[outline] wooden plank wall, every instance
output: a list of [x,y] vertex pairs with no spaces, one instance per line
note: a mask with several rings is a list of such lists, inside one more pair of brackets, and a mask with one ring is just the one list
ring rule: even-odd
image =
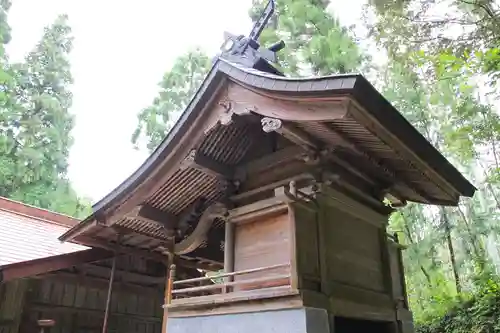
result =
[[300,289],[306,291],[304,301],[305,305],[326,308],[333,313],[360,318],[365,315],[370,316],[365,319],[375,319],[394,318],[395,314],[392,299],[392,289],[386,277],[390,274],[389,263],[384,254],[384,248],[387,244],[381,236],[385,234],[384,217],[380,216],[378,221],[369,220],[376,214],[367,215],[364,219],[361,212],[350,213],[349,208],[320,195],[318,199],[319,206],[306,209],[299,205],[293,206],[295,216],[297,271]]
[[[106,278],[88,278],[64,271],[60,271],[47,276],[13,281],[0,285],[0,333],[23,333],[40,332],[35,322],[39,319],[52,319],[56,322],[55,326],[46,331],[46,333],[100,333],[102,329],[107,293],[108,282]],[[120,275],[118,275],[111,299],[108,332],[133,333],[161,333],[163,294],[162,285],[150,286],[133,284],[129,282],[120,281]],[[164,266],[160,264],[153,263],[140,258],[122,256],[117,258],[117,269],[126,272],[132,272],[136,276],[157,274]],[[110,263],[102,263],[104,268]]]
[[[281,264],[290,263],[291,256],[290,231],[290,226],[288,214],[282,214],[276,216],[264,218],[259,220],[243,224],[237,224],[235,230],[235,254],[234,258],[235,262],[234,269],[238,271]],[[270,271],[257,272],[244,275],[236,276],[234,280],[253,279],[268,276],[274,274],[282,275],[288,273],[289,269],[281,268]],[[260,283],[245,286],[240,289],[252,289],[261,288],[265,286],[275,286],[289,284],[288,280],[280,280],[264,284]]]
[[332,282],[378,292],[385,292],[384,287],[384,283],[382,270],[381,247],[379,236],[379,228],[332,206],[324,205],[323,233],[327,236],[325,252],[327,269],[327,274]]
[[391,242],[389,246],[389,251],[390,265],[392,281],[393,290],[393,294],[396,299],[400,299],[406,297],[405,293],[404,278],[402,269],[400,261],[400,253],[401,249],[392,242]]
[[18,280],[2,284],[0,284],[0,333],[17,333],[22,319],[21,316],[25,299],[25,295],[28,285],[28,280]]
[[[24,322],[31,325],[38,319],[54,319],[57,323],[50,331],[50,333],[76,332],[80,333],[89,332],[100,332],[103,320],[107,293],[106,288],[96,288],[92,286],[78,284],[54,279],[40,279],[31,281],[26,303]],[[118,290],[113,293],[110,306],[109,332],[152,333],[161,332],[162,294],[158,293],[157,297],[150,293],[141,295],[137,293]]]

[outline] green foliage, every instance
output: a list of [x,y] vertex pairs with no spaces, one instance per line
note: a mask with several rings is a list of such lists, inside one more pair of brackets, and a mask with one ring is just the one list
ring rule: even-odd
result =
[[[357,71],[369,58],[362,53],[350,34],[348,29],[342,26],[328,9],[329,1],[309,0],[277,0],[277,7],[278,11],[277,18],[262,34],[260,41],[262,45],[269,45],[281,39],[285,41],[287,47],[279,53],[281,67],[288,75],[300,75],[305,74],[324,75],[336,73],[347,73]],[[261,10],[268,1],[255,0],[250,15],[254,21],[260,14]]]
[[[270,24],[271,28],[265,29],[259,41],[264,45],[268,45],[282,39],[286,42],[287,46],[279,55],[281,68],[291,75],[344,73],[354,71],[359,68],[367,61],[368,57],[364,56],[351,37],[347,29],[341,26],[337,19],[327,10],[328,1],[308,0],[278,0],[277,5],[280,14],[274,17],[275,21]],[[193,49],[176,59],[171,69],[165,73],[161,83],[159,95],[154,99],[152,104],[139,113],[137,126],[132,135],[131,141],[137,149],[144,144],[150,152],[156,148],[167,134],[178,114],[183,111],[200,85],[210,66],[210,58],[198,49]],[[256,20],[267,1],[257,1],[249,15]]]
[[[419,207],[413,204],[401,210],[391,218],[391,229],[398,230],[408,249],[403,253],[410,304],[421,332],[495,332],[500,330],[496,323],[499,309],[489,303],[493,299],[497,299],[496,282],[500,262],[497,251],[499,235],[497,224],[500,207],[499,203],[498,150],[500,119],[497,111],[489,98],[498,99],[498,93],[492,88],[488,95],[478,90],[478,79],[485,79],[493,88],[497,81],[499,70],[499,55],[497,51],[500,39],[498,7],[491,1],[469,2],[461,0],[441,0],[430,2],[422,0],[371,0],[367,9],[367,19],[374,12],[374,18],[366,21],[370,34],[389,56],[388,63],[381,68],[385,75],[381,84],[385,95],[423,135],[476,184],[479,190],[473,199],[463,200],[457,208]],[[441,17],[442,8],[447,8],[447,13]]]
[[180,114],[186,107],[196,91],[201,84],[210,67],[210,58],[199,49],[195,49],[189,51],[184,55],[176,59],[171,69],[165,73],[162,80],[159,85],[160,91],[157,97],[153,101],[152,105],[142,110],[138,115],[138,125],[132,136],[132,142],[136,147],[140,146],[141,139],[145,139],[147,150],[152,151],[158,146],[170,129],[176,114]]
[[[461,201],[458,207],[441,208],[410,204],[392,215],[389,230],[396,233],[408,249],[403,252],[410,305],[421,332],[500,332],[497,322],[498,310],[497,273],[500,269],[500,256],[497,250],[500,239],[500,228],[497,223],[500,210],[500,166],[499,162],[500,118],[497,111],[487,98],[478,93],[477,76],[486,76],[493,87],[500,71],[499,31],[500,23],[492,2],[486,1],[467,3],[462,0],[438,1],[412,0],[371,0],[366,10],[375,14],[374,19],[366,22],[370,35],[376,41],[379,48],[387,52],[389,62],[380,65],[377,84],[385,96],[419,131],[479,188],[475,198]],[[279,66],[288,75],[319,75],[359,71],[370,65],[370,58],[357,45],[348,29],[342,26],[328,8],[329,0],[277,0],[278,14],[263,33],[259,42],[267,46],[281,39],[288,45],[279,54]],[[208,57],[196,50],[178,59],[170,71],[165,74],[160,93],[151,106],[143,110],[138,117],[138,126],[131,140],[136,146],[145,139],[148,150],[153,150],[167,133],[175,114],[183,110],[199,85],[209,65]],[[440,20],[431,20],[432,7],[449,4],[450,15]],[[266,1],[255,0],[250,15],[255,21]],[[450,35],[448,30],[455,26],[468,27],[457,36]],[[499,94],[494,91],[490,97],[499,98]]]
[[438,317],[423,325],[418,326],[416,332],[421,333],[467,333],[474,332],[481,333],[500,332],[500,289],[497,279],[489,277],[481,282],[483,288],[475,295],[458,303],[453,304],[445,315]]
[[[6,197],[44,208],[79,217],[90,212],[88,200],[79,198],[70,185],[67,175],[69,150],[72,144],[71,131],[74,125],[74,118],[68,111],[72,102],[72,96],[69,88],[72,81],[68,56],[72,46],[71,30],[67,23],[67,17],[63,15],[57,18],[54,23],[45,29],[42,39],[28,55],[23,63],[10,63],[3,53],[0,80],[3,87],[0,96],[0,195]],[[10,29],[6,21],[9,2],[3,1],[0,14],[0,33],[5,44],[10,38]]]

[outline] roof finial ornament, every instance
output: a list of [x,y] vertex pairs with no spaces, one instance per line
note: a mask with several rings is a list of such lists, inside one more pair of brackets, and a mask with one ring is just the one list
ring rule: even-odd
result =
[[261,15],[254,25],[248,37],[241,35],[237,36],[227,32],[224,33],[225,43],[220,47],[221,52],[220,57],[232,62],[237,63],[249,68],[253,68],[261,71],[283,76],[283,74],[271,64],[277,61],[276,53],[284,48],[286,44],[282,40],[272,45],[268,48],[261,47],[257,40],[274,13],[275,9],[275,0],[270,0]]

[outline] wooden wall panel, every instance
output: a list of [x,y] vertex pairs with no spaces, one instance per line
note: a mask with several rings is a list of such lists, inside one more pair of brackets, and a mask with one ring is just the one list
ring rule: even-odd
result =
[[293,211],[295,224],[295,228],[297,271],[300,289],[304,289],[320,291],[321,272],[320,267],[319,240],[319,234],[318,215],[314,210],[310,210],[299,205],[293,205]]
[[17,333],[21,322],[22,315],[26,292],[29,285],[29,281],[19,279],[0,285],[1,289],[0,310],[0,333]]
[[[31,280],[32,286],[31,291],[28,295],[25,311],[26,315],[25,332],[32,331],[37,319],[42,318],[55,320],[56,324],[49,333],[94,332],[100,332],[102,328],[107,290],[89,285],[47,278]],[[151,293],[142,295],[137,293],[120,291],[113,292],[110,307],[109,332],[138,333],[156,333],[161,331],[161,318],[162,312],[161,308],[163,293],[159,291],[156,299]]]
[[391,274],[393,296],[396,298],[401,298],[405,297],[404,286],[402,285],[403,279],[403,272],[400,271],[399,253],[400,249],[394,244],[389,243],[389,258]]
[[341,210],[327,205],[322,208],[326,210],[322,221],[327,238],[326,259],[328,275],[332,280],[336,282],[369,290],[381,292],[385,292],[382,270],[381,245],[379,235],[379,228],[374,225],[353,216]]
[[[236,225],[235,232],[235,271],[236,271],[288,263],[291,261],[290,226],[288,214],[284,214],[267,218],[249,223]],[[263,277],[275,274],[281,275],[289,272],[289,269],[277,269],[270,271],[258,272],[235,277],[235,280],[250,279]],[[240,289],[251,289],[271,286],[289,284],[289,279],[263,284],[248,285]]]

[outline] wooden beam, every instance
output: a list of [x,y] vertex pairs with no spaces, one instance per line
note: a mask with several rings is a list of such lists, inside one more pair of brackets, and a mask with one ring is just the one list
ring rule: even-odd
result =
[[111,251],[115,251],[119,253],[145,258],[154,261],[165,263],[168,259],[167,255],[156,252],[149,251],[131,247],[119,245],[115,243],[111,243],[104,239],[100,239],[95,237],[92,238],[90,237],[81,236],[74,240],[83,245],[102,248]]
[[81,251],[59,255],[38,259],[6,265],[0,267],[0,282],[5,282],[10,280],[34,276],[40,274],[59,270],[86,263],[108,259],[112,257],[114,253],[100,249],[88,249]]
[[[165,278],[161,277],[155,277],[147,275],[135,273],[115,268],[115,275],[118,280],[125,282],[144,284],[150,284],[154,285],[163,284]],[[93,264],[88,264],[83,266],[82,270],[88,275],[96,275],[102,277],[109,276],[109,267],[102,266]]]
[[198,259],[202,260],[206,260],[208,262],[212,262],[219,265],[223,264],[224,257],[223,253],[218,246],[220,245],[213,243],[208,243],[206,247],[202,247],[198,248],[192,252],[188,253],[187,256]]
[[203,262],[199,260],[189,260],[190,257],[184,255],[182,256],[176,256],[174,263],[179,270],[180,265],[185,268],[200,270],[205,271],[216,271],[223,268],[223,264],[216,264],[212,262]]
[[126,215],[126,217],[135,219],[154,224],[158,224],[166,229],[173,229],[177,226],[179,219],[177,216],[167,211],[161,210],[152,206],[148,204],[143,204],[138,206]]
[[[212,261],[218,265],[223,264],[223,256],[222,251],[218,251],[214,248],[215,244],[209,244],[205,247],[200,247],[191,252],[186,255],[190,257],[204,259],[208,261]],[[112,228],[116,230],[120,235],[147,237],[151,241],[159,241],[160,243],[150,248],[150,250],[155,249],[163,248],[167,251],[168,246],[169,242],[167,239],[163,239],[141,232],[132,230],[132,229],[118,225],[114,225]],[[212,239],[213,235],[208,238]],[[135,245],[137,247],[141,247],[136,244]]]
[[190,167],[201,171],[207,174],[215,177],[221,179],[232,179],[233,175],[232,168],[224,164],[220,163],[209,157],[205,155],[198,150],[192,149],[181,164],[179,168],[184,169]]
[[235,173],[237,178],[239,179],[244,176],[246,177],[253,174],[258,174],[266,170],[272,169],[281,164],[287,163],[300,158],[306,153],[302,147],[294,145],[279,150],[273,153],[267,154],[260,158],[252,160],[241,165],[237,167]]
[[247,109],[254,113],[264,117],[274,117],[286,121],[330,121],[343,118],[347,114],[349,98],[345,96],[330,97],[329,100],[324,100],[320,102],[314,99],[300,98],[295,98],[289,95],[280,95],[271,93],[267,94],[262,90],[255,91],[255,88],[234,83],[230,83],[226,89],[227,98],[235,107]]
[[[167,254],[164,254],[157,252],[130,247],[118,245],[114,243],[110,243],[103,239],[93,238],[81,236],[74,240],[79,243],[84,245],[97,247],[124,254],[128,254],[134,256],[145,258],[153,261],[165,263],[167,262],[168,258]],[[192,267],[209,270],[213,270],[213,265],[208,265],[200,263],[193,264],[193,261],[177,258],[175,264],[179,266]]]
[[[428,199],[425,194],[419,188],[412,184],[403,176],[390,169],[381,162],[366,152],[341,132],[324,123],[317,124],[324,130],[335,136],[338,146],[346,148],[350,151],[354,152],[365,164],[370,166],[376,170],[377,174],[382,176],[384,180],[391,184],[390,192],[394,192],[394,186],[400,182],[404,182],[409,189],[410,189],[425,202],[429,200]],[[400,195],[396,190],[395,196]],[[405,199],[404,197],[399,199]]]
[[352,170],[342,167],[335,163],[327,163],[319,166],[319,170],[323,169],[326,172],[324,173],[328,178],[341,186],[370,205],[375,205],[376,207],[383,206],[384,204],[379,195],[383,188],[381,184],[371,184],[364,179],[355,174]]
[[160,238],[156,236],[154,236],[146,232],[136,230],[120,225],[116,225],[116,224],[110,227],[119,235],[123,236],[140,237],[144,238],[145,236],[148,240],[148,242],[155,241],[161,242],[156,246],[164,246],[166,247],[169,241],[165,235],[165,238]]
[[[75,285],[87,286],[104,290],[107,288],[109,282],[108,278],[77,274],[64,271],[58,271],[40,275],[33,278],[44,280],[56,281],[74,284]],[[113,288],[119,292],[134,293],[144,295],[157,296],[163,288],[157,288],[129,282],[119,281],[115,281]]]
[[[47,313],[80,313],[94,315],[100,317],[104,317],[104,311],[95,309],[83,308],[77,307],[59,306],[50,304],[34,302],[27,305],[27,307],[31,310],[39,311]],[[121,313],[111,312],[109,317],[115,317],[131,319],[136,319],[140,321],[155,322],[161,322],[161,317],[154,317],[138,315],[127,313]]]
[[264,117],[261,121],[263,131],[267,133],[274,132],[278,133],[287,139],[301,147],[307,151],[316,151],[319,146],[318,142],[307,133],[301,129],[297,128],[291,124],[284,123],[282,120],[276,118]]

